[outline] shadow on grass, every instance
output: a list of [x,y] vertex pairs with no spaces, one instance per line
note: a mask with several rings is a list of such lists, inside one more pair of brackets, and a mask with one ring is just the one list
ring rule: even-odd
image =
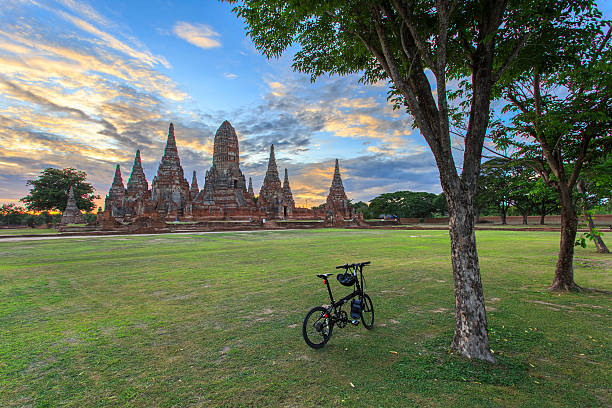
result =
[[495,357],[498,362],[494,364],[477,360],[472,360],[456,355],[450,350],[449,341],[452,337],[452,333],[447,333],[418,344],[416,349],[400,360],[395,365],[398,376],[410,382],[414,382],[415,387],[426,393],[428,391],[439,392],[447,387],[449,392],[455,387],[457,382],[483,384],[512,387],[531,383],[527,364],[520,355],[536,345],[542,341],[542,334],[535,330],[510,329],[504,327],[489,330],[490,345],[495,351]]

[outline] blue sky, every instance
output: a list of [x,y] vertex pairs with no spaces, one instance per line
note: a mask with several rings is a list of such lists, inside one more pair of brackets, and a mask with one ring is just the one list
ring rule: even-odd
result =
[[[0,11],[0,149],[0,203],[14,202],[27,193],[25,180],[36,177],[44,167],[74,167],[86,171],[98,194],[104,196],[110,186],[116,162],[121,165],[126,182],[136,148],[140,149],[148,181],[152,180],[161,156],[169,121],[175,124],[178,149],[186,175],[196,169],[200,186],[204,185],[204,174],[211,164],[213,133],[227,118],[239,133],[243,173],[252,178],[257,193],[264,177],[270,143],[275,143],[279,168],[288,168],[297,204],[311,206],[324,202],[332,177],[334,158],[339,158],[347,194],[354,200],[366,201],[383,192],[406,190],[441,192],[434,160],[420,135],[411,128],[411,117],[393,109],[386,101],[387,85],[365,86],[357,83],[357,76],[325,78],[312,85],[307,75],[291,72],[291,54],[276,60],[267,60],[257,52],[245,34],[243,23],[231,11],[231,5],[214,1],[145,0],[2,0]],[[601,3],[606,15],[611,15],[611,4]]]

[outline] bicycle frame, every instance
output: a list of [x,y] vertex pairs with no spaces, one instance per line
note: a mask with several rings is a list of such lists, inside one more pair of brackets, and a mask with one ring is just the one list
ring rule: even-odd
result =
[[[353,272],[356,276],[357,270],[359,270],[359,278],[355,280],[356,289],[350,294],[342,298],[336,302],[333,297],[332,291],[327,278],[323,280],[327,288],[330,299],[331,304],[329,310],[333,309],[334,315],[338,313],[340,307],[347,303],[351,299],[358,296],[362,296],[364,294],[363,289],[363,274],[362,270],[364,265],[353,266]],[[347,272],[350,268],[346,268]]]

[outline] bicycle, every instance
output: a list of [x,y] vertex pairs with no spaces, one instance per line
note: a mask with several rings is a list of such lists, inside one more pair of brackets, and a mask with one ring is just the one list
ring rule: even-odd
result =
[[363,266],[370,265],[370,261],[364,262],[337,266],[336,269],[345,269],[344,273],[337,275],[337,279],[343,286],[355,286],[352,293],[335,302],[328,279],[333,273],[315,275],[323,279],[329,293],[330,303],[329,307],[318,306],[311,309],[304,319],[302,331],[305,342],[311,347],[317,349],[323,347],[328,341],[332,334],[334,326],[344,328],[349,322],[347,313],[341,309],[351,298],[351,324],[357,326],[360,319],[366,329],[372,330],[374,322],[374,308],[371,299],[365,292],[365,280],[363,274]]

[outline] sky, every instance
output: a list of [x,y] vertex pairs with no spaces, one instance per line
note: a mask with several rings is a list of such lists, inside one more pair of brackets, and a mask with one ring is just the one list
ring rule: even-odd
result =
[[[412,128],[412,118],[403,111],[394,111],[387,101],[387,84],[365,85],[358,83],[359,76],[327,77],[312,83],[307,75],[291,71],[291,53],[269,61],[258,52],[246,34],[244,23],[233,14],[229,3],[207,0],[0,0],[0,203],[16,203],[29,192],[25,180],[36,178],[45,167],[82,169],[103,200],[111,185],[116,163],[121,165],[123,179],[126,184],[136,150],[140,148],[145,172],[149,184],[156,173],[166,139],[169,123],[174,122],[179,156],[189,183],[194,169],[198,174],[198,184],[203,187],[205,171],[212,165],[212,149],[215,130],[227,119],[239,135],[241,168],[247,178],[252,177],[256,195],[265,175],[270,145],[274,144],[280,175],[287,167],[296,205],[313,206],[324,202],[332,180],[334,159],[338,158],[347,195],[354,201],[368,201],[381,193],[403,190],[441,192],[436,164],[422,136]],[[610,16],[612,7],[603,1],[604,15]]]

